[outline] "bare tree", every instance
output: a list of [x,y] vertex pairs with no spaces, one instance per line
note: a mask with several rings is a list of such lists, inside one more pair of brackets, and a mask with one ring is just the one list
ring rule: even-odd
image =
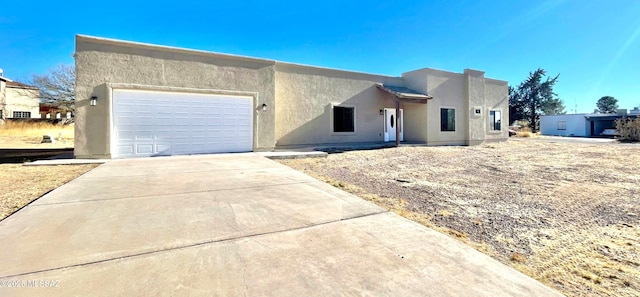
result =
[[43,103],[47,103],[61,110],[73,112],[75,109],[75,68],[71,65],[60,64],[55,68],[51,69],[50,68],[46,74],[34,74],[27,83],[40,89],[40,101]]

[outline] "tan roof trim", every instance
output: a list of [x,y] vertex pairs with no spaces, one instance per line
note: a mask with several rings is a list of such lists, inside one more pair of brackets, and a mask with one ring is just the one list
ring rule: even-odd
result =
[[253,62],[262,63],[271,65],[275,64],[275,60],[264,59],[230,54],[226,54],[208,51],[183,48],[167,46],[145,43],[113,39],[77,34],[76,39],[77,41],[81,41],[129,47],[147,49],[170,52],[190,54],[235,60],[239,60]]
[[19,82],[8,80],[6,82],[6,86],[10,88],[30,89],[35,90],[40,90],[36,87],[24,84]]

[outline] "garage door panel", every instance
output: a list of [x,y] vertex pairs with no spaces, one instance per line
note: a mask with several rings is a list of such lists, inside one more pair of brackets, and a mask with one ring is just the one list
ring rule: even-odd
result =
[[117,154],[133,154],[133,152],[134,150],[132,145],[124,146],[120,146],[119,144],[116,149]]
[[163,92],[152,92],[132,90],[113,90],[113,128],[114,136],[113,154],[116,158],[127,157],[223,152],[234,152],[251,151],[253,142],[253,97]]
[[136,135],[136,140],[154,140],[156,133],[153,131],[139,131]]
[[137,145],[136,148],[137,151],[135,152],[138,154],[151,154],[154,152],[153,149],[153,144],[148,144],[143,145]]

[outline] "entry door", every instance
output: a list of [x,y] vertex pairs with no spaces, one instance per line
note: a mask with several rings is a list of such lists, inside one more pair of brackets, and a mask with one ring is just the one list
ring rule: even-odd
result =
[[[384,135],[384,141],[387,142],[392,141],[396,141],[396,109],[392,108],[385,108],[384,111],[385,124]],[[399,125],[400,131],[400,141],[403,141],[403,111],[404,110],[400,109]]]

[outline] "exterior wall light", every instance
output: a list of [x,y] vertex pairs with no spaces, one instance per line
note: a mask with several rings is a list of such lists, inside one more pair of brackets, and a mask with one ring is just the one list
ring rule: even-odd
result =
[[267,111],[268,108],[266,107],[268,107],[266,103],[263,103],[261,106],[262,111]]
[[382,109],[380,109],[379,112],[380,115],[384,115],[384,110]]
[[97,105],[97,101],[98,97],[96,96],[91,96],[90,101],[90,106],[95,106]]

